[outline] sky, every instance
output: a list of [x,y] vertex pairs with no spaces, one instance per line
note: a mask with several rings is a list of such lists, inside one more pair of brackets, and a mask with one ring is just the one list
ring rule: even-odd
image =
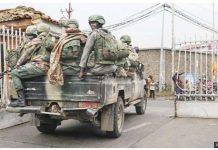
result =
[[[71,3],[73,10],[72,17],[78,20],[80,25],[80,29],[90,29],[88,22],[88,17],[93,14],[99,14],[105,17],[106,23],[105,25],[109,25],[117,23],[126,18],[138,12],[158,3],[164,3],[173,4],[169,1],[158,1],[154,0],[151,4],[150,1],[132,0],[127,0],[127,2],[121,1],[110,0],[102,1],[97,1],[75,0],[67,1],[69,0],[49,1],[43,2],[42,0],[34,1],[18,1],[9,0],[6,2],[0,2],[0,9],[14,8],[19,5],[24,5],[29,7],[33,7],[35,10],[39,10],[48,15],[55,20],[59,20],[63,15],[60,10],[67,9],[69,1]],[[161,47],[162,20],[163,22],[163,12],[158,14],[129,26],[116,31],[111,32],[116,36],[118,40],[122,35],[126,34],[130,35],[132,39],[132,45],[142,48]],[[177,17],[175,17],[174,30],[175,28],[175,41],[178,42],[200,40],[208,40],[212,39],[212,33],[206,30],[196,26]],[[193,16],[198,17],[205,22],[209,22],[212,26],[213,19],[212,1],[186,1],[188,2],[180,1],[173,1],[175,8],[184,10],[192,14]],[[171,48],[172,42],[172,16],[169,12],[165,12],[164,19],[164,27],[163,46],[166,47]],[[218,3],[214,3],[215,9],[215,28],[218,28],[218,9]],[[217,39],[218,35],[215,35],[215,39]],[[67,16],[65,12],[64,16]]]

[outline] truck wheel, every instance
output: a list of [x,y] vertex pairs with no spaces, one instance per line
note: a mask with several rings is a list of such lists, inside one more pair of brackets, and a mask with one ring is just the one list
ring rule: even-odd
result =
[[141,100],[141,102],[139,102],[139,103],[135,105],[136,113],[139,115],[141,115],[145,113],[147,102],[147,97],[143,97]]
[[49,124],[40,122],[40,126],[36,126],[36,127],[38,130],[39,131],[43,133],[54,133],[55,130],[57,126],[57,124]]
[[119,95],[117,103],[113,104],[113,106],[112,106],[114,110],[114,130],[112,131],[106,131],[106,133],[108,137],[117,138],[121,135],[124,123],[124,105],[121,97]]

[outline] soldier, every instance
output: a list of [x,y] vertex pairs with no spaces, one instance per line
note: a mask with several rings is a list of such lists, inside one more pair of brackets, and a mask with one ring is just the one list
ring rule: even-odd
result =
[[129,55],[129,50],[130,52],[129,48],[126,43],[124,43],[120,41],[118,41],[118,58],[116,64],[118,67],[116,71],[116,76],[119,77],[127,77],[126,70],[127,72],[129,68],[127,64],[127,59]]
[[129,72],[135,72],[136,70],[137,65],[138,67],[138,55],[135,50],[136,49],[132,48],[131,43],[131,39],[129,35],[124,35],[120,37],[120,40],[127,45],[130,53],[128,57],[127,61],[129,68]]
[[24,41],[25,42],[21,42],[23,43],[18,47],[18,58],[22,55],[25,50],[26,49],[30,47],[30,41],[37,37],[37,27],[35,26],[28,26],[26,29],[25,36],[26,34],[26,37]]
[[124,35],[120,37],[120,39],[123,43],[127,44],[128,48],[129,46],[130,53],[128,57],[127,61],[129,68],[128,73],[127,71],[127,75],[132,76],[133,76],[132,72],[133,73],[137,71],[140,75],[141,78],[144,78],[144,73],[143,75],[144,69],[144,65],[138,61],[139,57],[137,52],[138,50],[138,46],[137,48],[133,48],[131,45],[131,37],[128,35]]
[[117,67],[113,64],[116,63],[112,60],[106,60],[103,55],[103,51],[102,47],[104,46],[103,43],[104,38],[100,35],[104,35],[109,34],[111,33],[107,30],[102,28],[105,23],[105,20],[103,16],[97,15],[91,15],[88,20],[90,26],[92,30],[92,31],[88,37],[82,56],[80,63],[80,73],[79,78],[83,80],[84,70],[87,66],[87,62],[89,58],[91,51],[94,51],[94,55],[95,63],[94,65],[89,71],[94,74],[98,75],[102,75],[111,73],[115,72]]
[[[24,90],[21,79],[25,79],[40,76],[46,75],[47,71],[48,71],[49,65],[50,52],[53,47],[55,42],[55,38],[51,36],[50,32],[50,28],[48,25],[44,24],[40,24],[37,28],[37,32],[38,34],[37,38],[33,39],[30,44],[31,44],[31,47],[25,50],[25,51],[19,59],[16,64],[15,69],[11,71],[11,75],[14,85],[15,89],[17,92],[18,98],[17,100],[10,103],[9,106],[14,107],[22,107],[26,106],[25,101]],[[25,62],[29,61],[28,62],[28,63]]]
[[[61,55],[62,65],[64,74],[69,75],[75,74],[79,72],[80,70],[80,69],[79,65],[83,50],[83,49],[85,45],[86,39],[86,35],[83,33],[82,33],[76,38],[70,38],[73,39],[64,44]],[[66,32],[69,36],[77,34],[69,31],[74,28],[79,29],[79,25],[77,21],[78,20],[76,20],[70,19],[72,20],[68,20],[65,25],[66,29]],[[80,32],[82,31],[77,30]]]
[[80,70],[79,64],[80,60],[83,50],[86,40],[86,35],[82,32],[79,29],[79,25],[76,19],[70,19],[65,22],[64,27],[66,28],[64,33],[59,40],[53,49],[51,54],[50,63],[50,69],[48,75],[50,83],[55,84],[63,85],[64,83],[63,74],[66,75],[72,75],[78,73]]
[[26,29],[25,36],[26,34],[26,37],[22,43],[21,41],[21,43],[16,50],[17,51],[9,51],[8,54],[9,52],[7,59],[9,65],[11,69],[13,69],[17,62],[19,58],[20,58],[24,51],[30,47],[30,43],[31,43],[30,41],[37,37],[37,30],[36,26],[28,26]]

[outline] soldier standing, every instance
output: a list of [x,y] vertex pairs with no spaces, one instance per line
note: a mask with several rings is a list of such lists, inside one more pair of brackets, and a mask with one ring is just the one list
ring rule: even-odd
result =
[[[40,24],[37,28],[37,32],[38,34],[37,38],[33,39],[30,44],[31,44],[31,47],[25,50],[25,51],[19,59],[16,64],[15,69],[11,71],[11,75],[14,85],[15,89],[17,92],[18,98],[17,100],[10,103],[9,106],[14,107],[22,107],[26,106],[25,101],[24,90],[21,79],[25,79],[40,76],[46,75],[47,71],[48,71],[49,65],[50,52],[55,42],[55,38],[51,36],[50,32],[50,28],[48,25],[44,24]],[[28,62],[28,63],[25,62],[29,61]]]
[[88,20],[90,26],[92,30],[92,31],[88,37],[83,53],[81,58],[80,65],[80,73],[79,78],[83,80],[84,70],[87,66],[87,62],[89,58],[91,51],[94,51],[95,63],[94,65],[89,71],[94,74],[98,75],[102,75],[115,72],[117,67],[117,66],[114,65],[115,62],[110,60],[105,60],[102,53],[103,41],[102,35],[101,37],[100,34],[102,31],[105,35],[106,33],[110,34],[111,33],[107,30],[102,28],[105,23],[105,20],[103,16],[99,15],[91,15]]

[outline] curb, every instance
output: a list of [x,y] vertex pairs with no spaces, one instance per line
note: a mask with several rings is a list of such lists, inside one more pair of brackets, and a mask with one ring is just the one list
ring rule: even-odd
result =
[[19,113],[10,113],[5,110],[6,109],[1,109],[0,112],[0,129],[2,129],[18,125],[24,123],[29,122],[31,118],[31,115],[29,114],[27,114],[22,117],[19,116]]

